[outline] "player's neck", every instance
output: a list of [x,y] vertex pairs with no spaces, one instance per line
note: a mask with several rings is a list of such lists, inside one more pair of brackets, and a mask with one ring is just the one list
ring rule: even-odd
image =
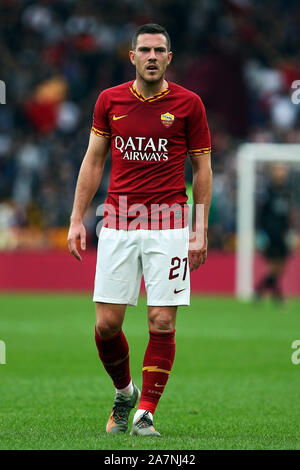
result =
[[140,94],[141,93],[145,98],[150,98],[150,97],[159,93],[167,88],[168,88],[168,83],[162,76],[162,79],[158,82],[152,83],[148,83],[144,81],[141,77],[137,77],[133,84],[134,88],[136,88]]

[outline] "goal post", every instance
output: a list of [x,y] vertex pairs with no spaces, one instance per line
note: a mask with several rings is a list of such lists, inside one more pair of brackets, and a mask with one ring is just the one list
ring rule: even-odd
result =
[[253,281],[255,242],[255,198],[256,176],[256,162],[263,162],[267,163],[278,162],[300,162],[300,144],[246,143],[239,147],[237,155],[237,245],[236,268],[236,278],[235,282],[236,290],[236,296],[243,300],[247,300],[251,298],[253,293]]

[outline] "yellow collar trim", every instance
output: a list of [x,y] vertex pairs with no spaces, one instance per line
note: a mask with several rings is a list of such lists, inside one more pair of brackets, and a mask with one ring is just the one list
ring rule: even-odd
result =
[[169,87],[165,88],[163,91],[159,92],[152,96],[148,98],[144,97],[133,85],[130,86],[130,90],[134,96],[135,96],[144,103],[146,101],[151,102],[161,98],[166,95],[171,91]]

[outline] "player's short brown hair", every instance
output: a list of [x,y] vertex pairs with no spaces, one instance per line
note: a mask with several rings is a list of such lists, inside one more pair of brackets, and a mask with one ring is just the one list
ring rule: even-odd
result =
[[132,49],[134,50],[136,49],[137,39],[139,35],[144,34],[162,34],[166,37],[167,43],[167,48],[169,52],[171,48],[171,42],[170,37],[168,33],[164,27],[158,24],[153,23],[149,23],[147,24],[141,25],[136,31],[132,39]]

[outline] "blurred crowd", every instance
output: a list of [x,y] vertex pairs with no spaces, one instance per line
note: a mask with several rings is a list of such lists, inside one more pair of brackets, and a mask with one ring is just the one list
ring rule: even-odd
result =
[[[77,174],[88,143],[94,105],[100,90],[134,79],[134,69],[127,58],[132,36],[138,25],[150,22],[162,23],[170,33],[174,58],[166,77],[198,93],[205,104],[212,136],[212,156],[214,176],[214,193],[210,218],[210,246],[230,250],[234,248],[236,224],[236,151],[243,141],[300,143],[300,106],[292,102],[292,83],[300,78],[299,48],[300,5],[298,0],[102,0],[0,0],[0,79],[6,83],[6,105],[0,105],[0,249],[21,246],[65,246],[65,237],[72,205]],[[91,241],[95,244],[96,206],[103,202],[109,182],[110,163],[108,158],[102,184],[85,218]],[[191,170],[187,161],[186,173],[187,185],[191,180]]]

